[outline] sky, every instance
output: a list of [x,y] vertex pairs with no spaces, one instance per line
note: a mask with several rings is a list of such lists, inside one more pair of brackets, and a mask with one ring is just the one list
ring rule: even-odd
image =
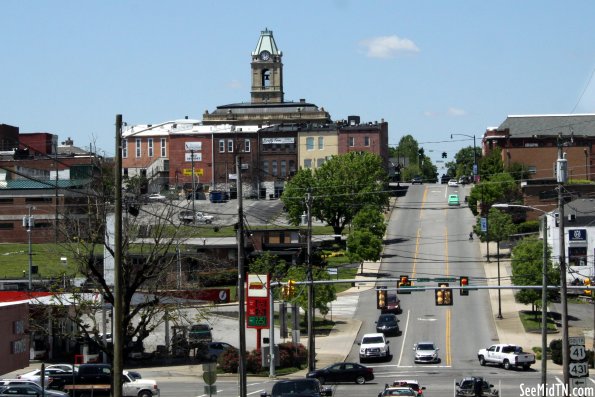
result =
[[19,127],[21,133],[46,132],[58,135],[59,143],[70,137],[78,147],[89,148],[91,144],[108,157],[114,154],[115,116],[121,113],[126,124],[154,124],[186,117],[200,120],[205,110],[212,111],[219,105],[250,101],[250,60],[262,30],[272,30],[278,47],[283,52],[285,101],[305,100],[327,110],[335,121],[345,119],[350,115],[359,115],[362,122],[386,120],[389,124],[389,146],[396,146],[403,135],[411,134],[434,161],[442,161],[441,154],[446,150],[449,162],[460,148],[480,143],[485,129],[500,125],[508,115],[595,113],[595,23],[595,1],[510,0],[492,1],[302,0],[298,2],[145,0],[47,1],[1,0],[0,5],[0,123]]

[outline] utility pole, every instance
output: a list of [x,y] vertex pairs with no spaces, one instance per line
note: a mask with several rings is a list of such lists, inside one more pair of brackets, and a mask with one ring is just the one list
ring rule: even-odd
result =
[[239,325],[239,366],[238,370],[239,376],[239,397],[247,397],[246,357],[246,336],[245,329],[246,325],[245,316],[245,274],[244,251],[244,224],[243,203],[242,192],[241,169],[241,157],[236,155],[236,174],[238,201],[238,225],[237,229],[238,257],[238,285],[237,289],[238,293]]
[[564,218],[564,205],[563,190],[567,175],[567,161],[564,157],[561,133],[558,137],[558,157],[556,169],[556,173],[558,185],[559,240],[559,258],[560,280],[560,288],[562,311],[561,315],[562,327],[562,354],[563,376],[563,384],[569,387],[569,363],[570,359],[569,354],[568,325],[567,287],[567,266],[565,262],[565,241]]
[[308,363],[309,371],[313,371],[316,369],[315,360],[315,339],[314,332],[315,334],[314,319],[314,291],[313,278],[311,254],[312,230],[312,216],[311,212],[312,200],[311,192],[309,191],[306,196],[307,218],[307,272],[308,290],[307,288],[308,296],[308,342]]
[[122,114],[116,115],[116,135],[115,140],[116,144],[115,157],[115,206],[114,210],[115,216],[114,247],[114,283],[113,296],[114,300],[113,305],[114,310],[113,319],[113,369],[112,373],[113,377],[112,392],[112,397],[122,397],[123,346],[123,338],[122,325],[123,321],[122,288],[122,184]]
[[196,191],[195,183],[194,166],[194,151],[195,150],[191,149],[191,159],[192,187],[192,205],[193,221],[193,225],[197,224],[196,223],[195,199]]
[[32,271],[33,267],[32,260],[33,253],[32,252],[32,227],[34,223],[32,216],[32,211],[36,207],[29,205],[28,208],[28,215],[26,219],[26,223],[28,236],[28,260],[29,258],[28,265],[28,290],[31,291],[32,289]]

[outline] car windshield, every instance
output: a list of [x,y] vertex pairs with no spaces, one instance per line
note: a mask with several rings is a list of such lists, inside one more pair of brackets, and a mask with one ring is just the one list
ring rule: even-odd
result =
[[364,337],[362,343],[364,344],[368,344],[383,343],[383,338],[380,336],[377,336],[373,337]]
[[381,315],[378,322],[390,322],[394,321],[394,317],[389,315],[383,315],[382,317]]
[[400,388],[398,389],[389,389],[385,391],[384,395],[387,396],[416,396],[416,394],[412,389],[406,388]]
[[425,343],[426,344],[418,344],[417,346],[417,350],[434,350],[434,346],[433,344],[429,344]]

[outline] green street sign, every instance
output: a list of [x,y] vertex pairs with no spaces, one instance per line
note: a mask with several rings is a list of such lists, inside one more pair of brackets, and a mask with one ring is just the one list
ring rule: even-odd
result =
[[457,280],[457,278],[435,278],[434,281],[437,282],[456,282]]
[[417,278],[416,281],[419,282],[429,282],[432,280],[429,278]]
[[248,322],[249,326],[265,326],[267,325],[267,321],[266,316],[249,316],[248,318]]

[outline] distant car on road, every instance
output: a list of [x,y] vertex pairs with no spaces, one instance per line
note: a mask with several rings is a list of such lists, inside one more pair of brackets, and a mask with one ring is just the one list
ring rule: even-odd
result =
[[211,342],[208,344],[208,348],[207,357],[212,361],[217,361],[220,355],[225,351],[229,349],[235,350],[239,350],[237,348],[230,344],[225,342]]
[[459,206],[460,204],[459,196],[456,194],[452,194],[448,196],[448,205],[451,206]]
[[414,184],[423,184],[423,181],[421,176],[416,176],[412,178],[411,183]]
[[400,333],[397,316],[394,314],[381,314],[376,322],[376,330],[378,333],[382,333],[387,336],[398,336]]
[[450,179],[448,182],[448,186],[451,187],[458,187],[458,183],[456,179]]
[[433,342],[429,341],[423,341],[415,344],[413,348],[415,353],[414,358],[414,363],[438,363],[441,361],[438,355],[439,348],[437,348]]
[[263,392],[261,393],[261,397],[274,397],[297,396],[319,397],[326,396],[332,396],[332,389],[323,387],[318,379],[312,378],[307,378],[303,379],[281,380],[275,383],[270,394]]
[[377,395],[380,397],[403,396],[410,396],[414,397],[417,396],[417,392],[411,388],[406,386],[390,386],[386,385],[383,391]]
[[381,313],[384,313],[401,314],[402,312],[401,302],[396,293],[388,293],[386,303],[386,307],[381,310]]
[[391,356],[389,345],[391,341],[387,341],[383,333],[371,333],[369,334],[364,334],[361,341],[357,344],[360,346],[359,353],[360,362],[364,362],[365,360],[377,358],[382,358],[390,360]]
[[499,395],[498,390],[493,389],[494,385],[489,383],[481,377],[465,377],[456,383],[456,397],[473,397],[479,395],[486,397],[495,397]]
[[409,380],[395,380],[393,383],[393,387],[404,386],[404,387],[408,387],[412,389],[417,392],[418,397],[422,397],[423,396],[423,392],[426,388],[422,386],[420,386],[419,382],[416,380],[407,379]]
[[368,381],[374,380],[374,376],[373,369],[362,365],[358,363],[342,362],[329,365],[329,366],[309,372],[306,376],[308,378],[315,378],[319,380],[321,384],[345,382],[354,382],[361,385]]
[[167,197],[158,193],[153,193],[155,194],[150,194],[147,199],[148,199],[149,202],[165,202]]
[[188,224],[192,223],[196,220],[196,223],[200,223],[211,224],[214,218],[212,215],[206,215],[203,213],[198,211],[194,212],[190,210],[182,210],[178,215],[179,220],[183,223]]
[[69,394],[61,391],[45,389],[46,390],[42,390],[40,386],[35,384],[14,384],[12,385],[4,386],[0,386],[0,396],[8,396],[19,397],[23,396],[32,397],[36,397],[44,395],[48,397],[69,397]]

